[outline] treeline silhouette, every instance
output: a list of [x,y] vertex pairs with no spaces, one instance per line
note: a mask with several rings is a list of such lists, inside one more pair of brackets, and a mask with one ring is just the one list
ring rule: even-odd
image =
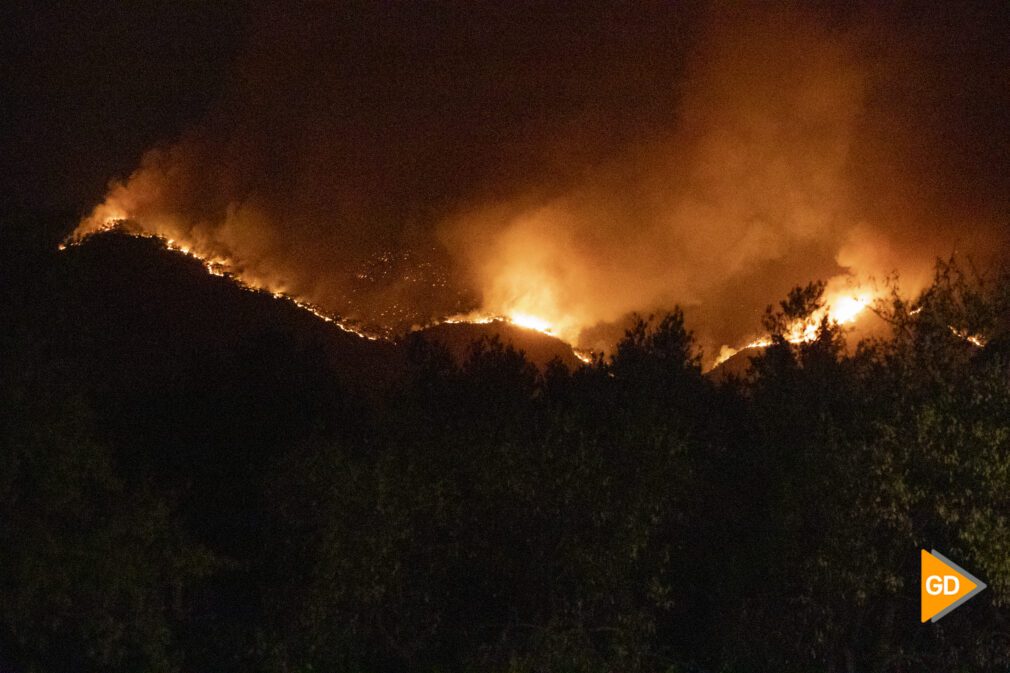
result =
[[[891,335],[847,349],[839,328],[822,323],[816,340],[794,346],[782,338],[786,325],[816,309],[824,286],[799,287],[765,317],[775,344],[755,355],[747,376],[718,381],[702,375],[697,347],[679,311],[634,322],[612,357],[573,371],[557,362],[541,370],[499,339],[477,340],[462,360],[418,334],[398,344],[364,344],[286,306],[204,275],[197,265],[143,241],[104,240],[56,254],[64,218],[22,213],[6,217],[0,237],[3,319],[0,394],[0,671],[183,671],[206,672],[415,671],[872,672],[1005,670],[1010,663],[1006,600],[1010,579],[1010,288],[1006,274],[983,279],[951,262],[938,264],[934,283],[912,303],[895,293],[881,311]],[[935,626],[918,623],[918,552],[937,547],[989,583],[991,589]]]

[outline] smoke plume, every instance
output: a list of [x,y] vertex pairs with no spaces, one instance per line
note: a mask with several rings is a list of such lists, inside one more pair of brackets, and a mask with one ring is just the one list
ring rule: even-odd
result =
[[707,5],[675,7],[659,5],[562,10],[433,5],[397,8],[261,10],[231,73],[229,88],[203,123],[177,140],[146,153],[135,173],[113,185],[78,234],[123,217],[138,230],[179,241],[206,257],[222,258],[243,281],[297,297],[347,318],[393,332],[456,314],[495,314],[546,327],[576,345],[605,348],[628,314],[682,306],[710,353],[755,333],[760,311],[794,285],[824,278],[835,295],[896,273],[910,292],[926,280],[935,257],[963,251],[984,262],[1001,256],[1007,240],[1010,151],[1005,123],[1010,57],[987,12],[952,9],[928,17],[869,9]]

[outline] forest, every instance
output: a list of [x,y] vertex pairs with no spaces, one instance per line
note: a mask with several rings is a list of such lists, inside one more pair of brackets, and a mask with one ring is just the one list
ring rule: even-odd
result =
[[[55,247],[73,221],[57,213],[19,212],[3,218],[0,241],[0,672],[456,672],[871,673],[996,671],[1010,668],[1010,303],[1010,274],[975,271],[965,259],[938,260],[932,285],[913,298],[899,291],[876,307],[890,334],[851,345],[838,325],[820,324],[815,341],[793,345],[782,337],[787,325],[818,308],[824,284],[802,284],[766,312],[764,326],[774,339],[739,377],[702,374],[699,349],[680,309],[635,319],[612,354],[573,370],[558,362],[539,369],[520,350],[495,338],[476,340],[462,359],[416,333],[391,344],[369,344],[267,297],[240,289],[150,242],[107,236],[61,254]],[[919,623],[919,549],[937,548],[986,580],[989,591],[937,624]]]

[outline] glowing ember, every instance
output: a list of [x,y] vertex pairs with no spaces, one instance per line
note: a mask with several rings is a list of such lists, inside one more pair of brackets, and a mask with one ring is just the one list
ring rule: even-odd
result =
[[954,335],[972,344],[973,345],[981,348],[986,346],[987,341],[983,336],[976,334],[972,334],[965,330],[956,328],[953,326],[949,326],[949,328]]

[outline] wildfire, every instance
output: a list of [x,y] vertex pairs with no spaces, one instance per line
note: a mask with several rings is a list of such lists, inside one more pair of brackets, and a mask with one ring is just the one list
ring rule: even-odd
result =
[[948,326],[952,333],[959,338],[966,341],[975,346],[981,348],[986,346],[987,340],[981,335],[969,333],[967,330],[959,329],[953,326]]
[[[818,325],[825,316],[833,323],[840,325],[851,324],[873,302],[873,296],[867,292],[854,295],[839,295],[829,304],[805,320],[798,321],[792,325],[785,335],[786,341],[794,344],[809,342],[816,338]],[[741,351],[758,348],[764,348],[773,344],[770,336],[764,336],[736,349],[724,345],[712,368],[717,367]],[[982,348],[986,346],[987,340],[983,335],[977,334],[949,325],[950,333],[976,347]],[[918,315],[922,310],[921,306],[910,311],[910,315]]]
[[518,311],[507,315],[488,314],[477,312],[449,317],[439,321],[443,324],[488,324],[499,322],[539,332],[546,335],[561,339],[570,345],[576,358],[585,364],[592,364],[595,355],[592,350],[578,348],[565,339],[555,334],[551,322],[541,317]]
[[[383,336],[368,332],[343,321],[310,302],[288,294],[282,289],[264,287],[245,278],[235,271],[234,263],[223,256],[205,253],[194,245],[157,234],[130,228],[128,220],[113,213],[97,223],[93,219],[58,246],[61,251],[80,244],[96,233],[116,231],[132,237],[157,240],[167,249],[198,261],[209,274],[228,278],[244,290],[255,292],[267,292],[277,300],[286,301],[345,332],[370,340],[381,340]],[[852,324],[873,301],[874,295],[868,291],[850,291],[836,291],[823,307],[804,320],[799,320],[790,326],[783,337],[792,344],[811,342],[816,338],[818,327],[823,319],[838,325]],[[486,324],[501,322],[555,337],[572,344],[574,340],[567,338],[570,329],[558,329],[557,324],[540,315],[520,310],[516,310],[498,314],[476,312],[452,316],[439,322],[451,324]],[[771,336],[763,336],[737,348],[723,346],[712,367],[716,368],[741,351],[769,347],[772,343]],[[951,333],[976,347],[984,347],[987,341],[983,336],[950,326]],[[572,346],[573,353],[582,363],[591,364],[595,353]],[[914,315],[920,311],[921,307],[911,311]]]
[[227,277],[242,289],[253,292],[267,292],[278,300],[287,301],[345,332],[373,341],[382,337],[366,332],[327,313],[322,309],[307,301],[288,295],[281,291],[264,287],[249,281],[237,274],[231,261],[221,256],[202,253],[192,246],[158,234],[135,230],[128,228],[128,219],[111,215],[97,226],[92,225],[81,233],[80,229],[59,245],[59,250],[65,250],[69,247],[79,245],[91,236],[99,233],[115,231],[131,237],[156,240],[167,249],[198,261],[209,274],[220,277]]
[[543,318],[519,312],[506,315],[492,314],[477,312],[462,314],[443,319],[439,322],[445,324],[488,324],[498,322],[504,323],[539,332],[547,335],[554,336],[552,325],[549,321]]
[[[132,228],[129,220],[117,211],[106,208],[103,212],[86,220],[78,230],[58,246],[60,250],[82,244],[92,235],[115,231],[131,237],[156,240],[167,249],[198,261],[209,274],[228,278],[244,290],[256,292],[267,292],[275,299],[288,302],[324,321],[344,331],[369,340],[381,340],[383,336],[367,332],[343,321],[308,301],[289,295],[282,289],[265,287],[248,279],[236,272],[234,262],[224,257],[203,252],[195,245],[178,241],[172,238]],[[502,322],[556,337],[552,322],[539,316],[519,311],[504,315],[488,314],[479,312],[449,317],[440,322],[447,323],[489,324],[495,322]],[[576,358],[585,363],[592,362],[593,352],[573,348]]]
[[521,313],[515,313],[508,317],[510,322],[521,327],[534,330],[548,334],[552,332],[551,324],[546,320],[537,316]]
[[[245,290],[270,293],[277,300],[286,301],[345,332],[370,340],[384,339],[383,335],[366,331],[329,313],[315,304],[291,294],[281,284],[268,287],[243,273],[234,261],[213,251],[214,246],[196,241],[180,241],[160,233],[140,229],[117,208],[105,203],[58,247],[62,250],[81,243],[96,233],[115,231],[138,238],[155,239],[167,249],[197,260],[209,274],[228,278]],[[534,273],[526,266],[523,273],[513,273],[507,276],[508,283],[498,283],[499,291],[494,297],[502,312],[476,312],[452,316],[438,322],[449,323],[486,324],[500,322],[559,338],[572,346],[575,356],[584,363],[592,363],[594,353],[576,348],[580,326],[573,316],[560,309],[564,304],[554,295],[555,288],[542,273]],[[795,344],[809,342],[816,338],[818,327],[824,318],[833,324],[846,325],[853,323],[873,301],[875,293],[862,289],[847,288],[830,291],[824,306],[806,319],[797,321],[786,330],[785,340]],[[737,348],[723,346],[711,368],[716,368],[741,351],[769,347],[772,343],[771,336],[761,336]],[[978,347],[983,347],[986,342],[983,337],[951,326],[954,335]]]
[[[823,308],[816,311],[806,319],[794,322],[784,334],[786,341],[794,344],[810,342],[816,338],[818,327],[825,318],[831,323],[845,325],[853,323],[873,301],[873,295],[866,291],[858,291],[853,294],[840,293],[828,301]],[[738,348],[723,346],[713,366],[717,367],[741,351],[758,348],[764,348],[773,344],[770,336],[764,336]]]

